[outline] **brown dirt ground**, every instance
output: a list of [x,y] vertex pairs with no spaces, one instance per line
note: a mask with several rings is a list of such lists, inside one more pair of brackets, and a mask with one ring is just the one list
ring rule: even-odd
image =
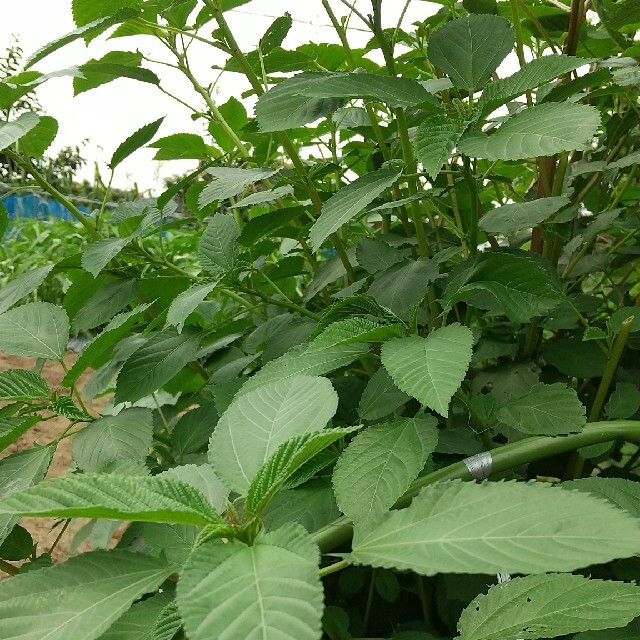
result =
[[[70,422],[64,418],[55,418],[36,425],[3,452],[2,457],[32,447],[34,443],[46,445],[58,436]],[[49,551],[60,531],[59,527],[52,529],[53,524],[57,521],[53,518],[23,518],[20,522],[31,534],[38,547],[39,554]],[[58,446],[46,478],[55,478],[66,474],[71,464],[71,438],[65,438]],[[52,554],[53,561],[58,562],[70,556],[70,547],[75,534],[88,521],[80,519],[74,519],[61,538]],[[19,368],[32,370],[35,365],[35,358],[10,356],[0,353],[0,370]],[[58,388],[65,373],[58,362],[46,362],[41,374],[53,389]],[[104,406],[107,398],[100,398],[86,406],[92,414],[97,414]],[[81,391],[92,372],[86,371],[78,382],[78,387]],[[77,354],[69,354],[65,359],[66,366],[70,368],[77,358]],[[88,550],[89,544],[85,540],[74,553],[78,553]],[[0,579],[7,576],[0,571]]]

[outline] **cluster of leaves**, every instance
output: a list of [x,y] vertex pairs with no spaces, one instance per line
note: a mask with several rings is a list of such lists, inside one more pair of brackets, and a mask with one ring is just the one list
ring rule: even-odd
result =
[[[158,149],[157,159],[198,159],[200,167],[154,200],[137,200],[87,218],[75,210],[86,244],[54,266],[71,280],[61,306],[39,301],[18,305],[44,281],[53,265],[26,271],[0,289],[0,352],[37,359],[34,371],[0,371],[0,444],[6,448],[47,415],[68,417],[70,427],[55,440],[0,460],[0,569],[15,575],[0,585],[0,611],[4,638],[94,639],[242,638],[332,640],[372,636],[409,640],[509,640],[545,638],[640,639],[639,537],[640,375],[637,354],[640,325],[638,93],[638,0],[594,4],[600,20],[588,21],[583,2],[542,4],[534,0],[448,2],[410,30],[384,27],[382,0],[371,0],[371,16],[352,6],[345,20],[320,1],[342,45],[308,43],[292,51],[283,45],[293,22],[289,15],[276,18],[253,51],[242,52],[227,21],[228,12],[249,0],[73,0],[77,30],[34,53],[25,71],[0,84],[0,94],[16,101],[48,78],[30,67],[71,41],[98,37],[160,39],[198,96],[193,116],[207,126],[205,135],[179,133],[157,139],[161,119],[142,127],[115,150],[110,169],[146,144]],[[20,516],[92,519],[84,531],[95,547],[106,547],[121,520],[130,523],[114,550],[97,549],[52,567],[18,521]],[[29,111],[0,124],[1,149],[74,213],[73,205],[47,182],[31,161],[56,135],[51,121]],[[190,68],[188,47],[195,41],[227,54],[224,72],[245,74],[257,101],[253,118],[236,97],[219,106]],[[79,93],[122,77],[162,85],[161,78],[127,47],[65,72]],[[43,360],[62,361],[72,331],[95,334],[55,390],[38,373]],[[67,477],[43,481],[58,442],[73,435],[73,470]],[[362,49],[349,45],[348,20],[372,31]],[[103,393],[111,398],[101,416],[95,416],[83,402]],[[184,193],[189,216],[169,221],[177,193]],[[509,54],[520,63],[517,72],[497,74]],[[89,368],[93,375],[81,394],[75,384]]]

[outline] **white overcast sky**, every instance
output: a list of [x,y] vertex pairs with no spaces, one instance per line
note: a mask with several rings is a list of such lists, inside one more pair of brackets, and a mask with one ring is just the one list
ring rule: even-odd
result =
[[[127,79],[120,79],[74,98],[71,78],[60,78],[49,81],[38,90],[38,97],[46,112],[59,120],[60,128],[51,151],[89,139],[84,155],[90,160],[81,177],[92,178],[94,161],[98,162],[103,179],[108,177],[106,164],[119,143],[141,126],[163,116],[167,116],[158,136],[182,132],[200,133],[202,125],[192,121],[187,110],[159,92],[156,87]],[[338,42],[319,0],[255,0],[226,15],[244,51],[251,50],[274,18],[288,11],[295,20],[284,46],[290,49],[306,42]],[[27,56],[48,42],[75,29],[71,15],[71,0],[3,0],[2,15],[0,22],[0,48],[4,49],[13,34],[18,36]],[[109,39],[102,37],[86,48],[82,41],[72,43],[36,65],[36,69],[47,72],[63,69],[103,55],[110,50],[138,49],[155,59],[168,59],[162,48],[149,37]],[[154,150],[142,149],[117,168],[114,186],[123,187],[137,182],[141,189],[160,189],[162,177],[195,169],[196,161],[170,161],[160,163],[153,161]],[[223,53],[197,42],[192,48],[192,65],[202,84],[206,85],[216,77],[210,65],[223,63]],[[168,75],[172,70],[156,65],[148,65],[162,78],[172,78],[168,88],[192,104],[201,105],[188,84],[182,78]],[[231,95],[239,96],[248,86],[239,74],[227,73],[219,81],[217,101],[222,104]],[[438,6],[422,0],[411,0],[403,25],[408,25],[435,13]],[[394,26],[405,2],[401,0],[385,0],[385,26]],[[370,34],[358,30],[361,25],[355,17],[351,21],[353,45],[358,46],[369,40]],[[365,13],[370,11],[370,0],[357,0],[355,5]],[[337,14],[344,14],[348,9],[338,0],[331,0]]]

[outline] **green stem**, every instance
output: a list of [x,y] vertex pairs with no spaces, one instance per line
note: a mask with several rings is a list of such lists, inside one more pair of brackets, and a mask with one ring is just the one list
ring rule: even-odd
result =
[[610,386],[625,348],[635,317],[631,316],[623,320],[621,328],[614,342],[611,353],[602,377],[590,412],[588,422],[594,422],[599,417]]
[[478,201],[477,184],[473,176],[471,165],[469,158],[464,157],[465,174],[465,178],[470,191],[470,210],[471,216],[469,234],[469,243],[468,243],[471,255],[477,254],[478,238]]
[[246,300],[241,296],[233,291],[225,288],[218,288],[217,291],[222,294],[234,300],[239,303],[246,308],[255,315],[263,320],[267,319],[265,314],[262,312],[248,300]]
[[[640,421],[624,420],[597,422],[586,425],[582,432],[568,436],[550,437],[541,436],[528,438],[492,450],[492,473],[497,474],[531,462],[575,450],[583,447],[610,441],[619,438],[640,445]],[[426,486],[445,480],[461,479],[469,481],[473,479],[464,462],[460,461],[419,478],[393,507],[403,508],[409,505],[414,497]],[[315,541],[325,553],[346,542],[351,538],[353,526],[349,518],[341,517],[313,534]]]
[[174,50],[173,53],[178,57],[178,67],[189,80],[196,91],[203,98],[215,120],[234,143],[241,155],[247,159],[250,155],[248,150],[224,117],[217,107],[210,94],[199,82],[195,77],[190,68],[186,60],[185,56]]
[[[257,96],[261,96],[265,91],[260,79],[254,71],[236,40],[225,19],[221,7],[213,0],[204,0],[204,4],[208,7],[221,30],[229,46],[229,52],[242,69]],[[285,132],[277,132],[278,137],[286,153],[293,164],[296,171],[305,184],[316,211],[320,213],[323,205],[322,200],[315,186],[311,180],[304,164],[294,144]],[[334,234],[330,237],[342,262],[348,277],[351,282],[355,281],[355,273],[347,257],[346,250],[338,235]]]
[[71,519],[67,519],[64,524],[61,528],[61,530],[51,546],[48,553],[51,554],[57,546],[61,539],[64,534],[68,528],[71,522]]
[[342,560],[332,564],[319,570],[319,575],[321,578],[346,568],[351,564],[346,560]]
[[[73,396],[74,394],[77,401],[84,413],[88,415],[91,415],[84,403],[80,394],[74,382],[71,386],[70,390]],[[60,359],[59,361],[66,375],[69,371],[63,359]]]
[[36,169],[27,156],[19,156],[9,149],[5,149],[3,153],[12,159],[31,174],[37,184],[57,201],[65,207],[77,221],[81,223],[91,237],[95,240],[99,240],[101,236],[95,228],[88,217],[83,213],[67,198],[47,181]]
[[[240,287],[244,292],[258,297],[269,304],[271,304],[292,310],[312,319],[318,321],[320,320],[320,315],[316,314],[309,310],[295,303],[285,301],[272,298],[258,291],[245,287]],[[249,305],[248,301],[244,301],[241,297],[225,289],[220,291],[231,297],[237,296],[238,301],[242,300],[247,306]]]
[[366,635],[370,620],[375,592],[375,585],[376,569],[375,567],[371,569],[371,575],[369,588],[367,598],[364,617],[363,622],[363,635]]
[[638,164],[634,164],[632,168],[627,177],[625,181],[618,192],[610,206],[609,209],[614,209],[617,207],[625,193],[631,184],[636,173],[638,168]]

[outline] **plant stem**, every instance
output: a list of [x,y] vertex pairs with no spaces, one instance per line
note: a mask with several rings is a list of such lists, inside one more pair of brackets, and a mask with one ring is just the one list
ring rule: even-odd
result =
[[565,54],[571,56],[575,56],[579,40],[579,34],[582,24],[584,16],[584,0],[571,0],[571,6],[570,11],[568,33],[565,48]]
[[371,570],[371,575],[369,588],[367,598],[364,617],[363,622],[363,635],[366,635],[369,624],[375,592],[375,585],[376,569],[374,566]]
[[88,217],[84,214],[69,200],[43,177],[36,169],[27,156],[19,156],[9,149],[5,149],[3,153],[12,159],[30,173],[38,185],[69,211],[74,218],[80,222],[92,239],[97,240],[102,238]]
[[346,560],[342,560],[338,562],[330,565],[319,570],[319,575],[321,578],[346,568],[351,564]]
[[[229,53],[239,64],[257,96],[261,96],[265,91],[260,79],[256,74],[238,44],[225,19],[221,8],[217,5],[215,0],[204,0],[204,4],[208,7],[221,30],[229,46]],[[296,171],[305,184],[310,197],[317,212],[321,212],[323,204],[317,189],[311,180],[304,164],[294,144],[285,132],[277,132],[278,137],[286,153],[293,164]],[[341,240],[336,234],[332,234],[331,239],[339,257],[343,264],[350,283],[355,281],[355,273],[347,256],[346,250]]]
[[258,310],[256,306],[249,301],[244,299],[240,295],[233,291],[225,288],[218,288],[217,291],[226,296],[236,301],[245,307],[251,312],[255,315],[263,320],[267,319],[265,314]]
[[[80,394],[74,382],[71,386],[70,390],[72,394],[74,394],[81,408],[87,415],[91,415],[84,403]],[[60,363],[66,375],[69,371],[63,359],[60,359]]]
[[[619,438],[640,445],[640,421],[626,420],[594,422],[585,426],[582,432],[566,436],[554,437],[539,436],[524,439],[520,441],[495,448],[491,453],[493,461],[492,474],[500,473],[528,463],[591,445],[610,441]],[[397,501],[393,508],[403,508],[409,505],[411,501],[424,487],[441,481],[457,479],[469,480],[473,479],[464,462],[460,461],[419,478],[411,486],[404,496]],[[352,522],[346,517],[341,517],[314,533],[314,539],[322,551],[326,553],[349,540],[352,534]]]
[[614,342],[609,359],[606,366],[602,377],[590,412],[588,422],[594,422],[599,417],[610,386],[625,348],[635,317],[631,316],[622,322],[621,328]]
[[[320,316],[297,304],[272,298],[258,291],[245,287],[241,287],[241,290],[251,295],[254,295],[260,298],[267,303],[286,308],[297,312],[319,322]],[[219,290],[221,291],[230,297],[234,297],[228,290]],[[249,304],[246,300],[243,302]]]
[[61,530],[51,546],[48,553],[51,554],[57,546],[70,524],[72,519],[66,519],[65,523],[61,528]]

